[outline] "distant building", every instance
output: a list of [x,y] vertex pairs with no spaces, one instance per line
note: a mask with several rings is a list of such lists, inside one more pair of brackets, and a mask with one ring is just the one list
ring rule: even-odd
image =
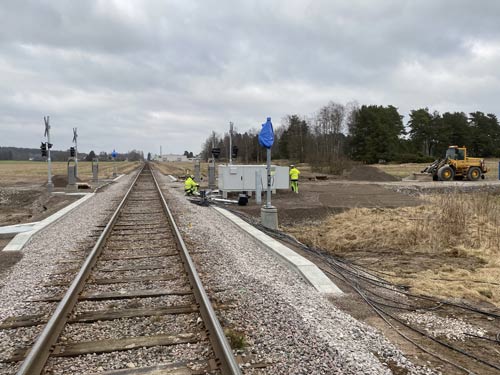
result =
[[188,160],[187,156],[183,155],[171,154],[163,154],[165,155],[161,155],[161,161],[168,162],[181,162],[188,161]]

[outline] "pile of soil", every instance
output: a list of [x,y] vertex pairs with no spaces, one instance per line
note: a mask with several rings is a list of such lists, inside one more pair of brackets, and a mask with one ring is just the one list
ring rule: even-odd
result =
[[[80,197],[61,195],[49,195],[45,189],[41,188],[37,189],[9,188],[0,188],[0,226],[17,224],[41,220],[78,199]],[[0,246],[0,250],[4,247]]]
[[[3,277],[7,275],[10,268],[18,262],[23,256],[23,252],[6,252],[0,251],[0,288],[3,286]],[[0,250],[11,240],[0,240]]]
[[400,179],[394,176],[388,174],[375,167],[364,165],[366,166],[358,166],[353,168],[350,173],[347,179],[353,181],[378,181],[382,182],[395,181],[400,181]]
[[[54,175],[52,178],[52,182],[54,185],[54,187],[63,187],[65,188],[68,184],[68,180],[67,175]],[[76,182],[80,182],[82,181],[78,178],[76,178]]]

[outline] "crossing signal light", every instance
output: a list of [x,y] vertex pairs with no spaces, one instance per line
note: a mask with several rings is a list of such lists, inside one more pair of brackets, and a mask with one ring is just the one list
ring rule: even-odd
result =
[[237,146],[232,146],[232,158],[236,158],[238,153],[238,149],[239,150]]
[[221,151],[220,148],[212,148],[212,151],[211,151],[214,158],[218,158],[220,154]]
[[46,143],[42,142],[40,148],[42,157],[46,157],[47,155],[47,147]]
[[48,150],[49,149],[51,149],[53,145],[52,143],[47,143]]
[[70,157],[75,157],[75,149],[74,147],[70,147]]

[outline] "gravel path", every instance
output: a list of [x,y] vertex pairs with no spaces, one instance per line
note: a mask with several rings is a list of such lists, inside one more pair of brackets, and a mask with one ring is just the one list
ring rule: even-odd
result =
[[[50,287],[43,286],[58,281],[61,277],[52,274],[71,268],[78,268],[83,259],[83,253],[89,242],[89,238],[117,206],[131,182],[133,175],[128,175],[97,194],[54,223],[34,235],[23,249],[23,257],[0,281],[0,321],[12,316],[38,314],[48,314],[55,309],[57,303],[35,303],[27,301],[31,298],[66,292],[66,288]],[[0,330],[0,354],[2,358],[10,353],[13,347],[21,347],[32,342],[43,326],[39,326],[21,330]],[[12,374],[16,365],[0,364],[0,374]],[[74,260],[78,261],[70,264],[65,262]]]
[[246,345],[244,352],[252,354],[255,361],[271,363],[265,370],[251,369],[249,365],[244,366],[244,373],[287,374],[392,374],[390,367],[400,373],[423,374],[435,374],[432,370],[414,365],[378,331],[358,321],[340,310],[272,256],[258,243],[214,210],[192,204],[184,197],[181,184],[171,182],[166,176],[161,176],[160,181],[181,231],[186,238],[189,250],[196,253],[193,257],[206,287],[219,291],[216,298],[222,302],[231,303],[236,307],[219,312],[223,326],[244,334]]

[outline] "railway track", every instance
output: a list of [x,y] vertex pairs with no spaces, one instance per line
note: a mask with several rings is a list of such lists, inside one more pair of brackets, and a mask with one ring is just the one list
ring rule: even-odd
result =
[[[59,303],[48,320],[42,316],[13,317],[2,322],[0,329],[22,329],[28,327],[44,327],[32,346],[16,350],[5,362],[18,362],[17,375],[82,373],[123,374],[180,374],[203,373],[240,374],[241,372],[188,252],[154,175],[147,164],[138,174],[130,188],[107,224],[103,229],[80,269],[59,274],[48,286],[56,288],[69,285],[66,294],[35,298],[32,303]],[[75,276],[72,281],[67,275]]]

